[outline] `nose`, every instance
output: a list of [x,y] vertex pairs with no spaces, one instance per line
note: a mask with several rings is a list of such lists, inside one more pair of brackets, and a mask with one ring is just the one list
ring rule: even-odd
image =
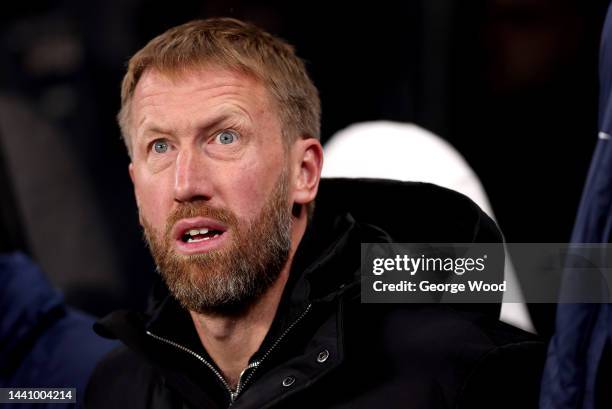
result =
[[196,150],[188,148],[180,151],[176,157],[175,169],[174,198],[176,202],[188,202],[198,200],[209,200],[212,196],[212,187],[210,179],[210,175],[206,170],[206,162]]

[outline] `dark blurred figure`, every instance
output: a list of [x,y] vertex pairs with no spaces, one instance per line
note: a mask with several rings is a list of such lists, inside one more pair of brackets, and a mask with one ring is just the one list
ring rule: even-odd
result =
[[[142,305],[148,291],[147,281],[151,273],[144,248],[134,237],[141,233],[133,224],[137,220],[127,176],[127,158],[117,152],[123,147],[114,124],[115,102],[106,97],[106,89],[116,90],[118,85],[112,70],[120,70],[130,45],[128,25],[122,18],[130,7],[130,2],[94,2],[86,4],[75,1],[13,3],[3,14],[0,32],[0,46],[3,56],[0,68],[0,145],[4,153],[4,165],[14,186],[17,207],[23,218],[23,236],[32,256],[39,262],[53,284],[61,288],[68,302],[95,314],[102,314],[117,305]],[[121,161],[125,166],[109,166]]]
[[[65,306],[62,295],[49,284],[41,270],[24,253],[0,253],[0,318],[0,388],[76,388],[77,407],[81,407],[81,403],[87,382],[96,364],[105,355],[118,344],[98,336],[92,330],[94,318],[86,314]],[[19,403],[21,408],[74,408],[75,404],[61,403]],[[13,407],[13,405],[0,404],[0,407]]]
[[[454,72],[453,115],[450,140],[468,159],[483,182],[507,242],[568,242],[594,142],[592,136],[596,131],[597,93],[597,53],[602,24],[608,1],[550,0],[491,0],[484,2],[472,2],[459,10],[455,56],[458,65]],[[549,337],[554,325],[554,305],[530,305],[535,327],[542,336]],[[526,293],[540,291],[524,281]]]
[[[59,388],[76,388],[77,408],[80,404],[85,386],[96,363],[117,344],[97,336],[92,329],[94,317],[66,306],[62,294],[50,284],[41,270],[24,252],[30,252],[21,215],[14,193],[12,181],[6,171],[2,149],[0,149],[0,184],[2,191],[0,198],[0,284],[0,370],[0,388],[52,387]],[[20,403],[21,408],[75,408],[74,404],[64,403]],[[0,403],[1,408],[15,406]]]
[[[541,409],[558,409],[581,408],[585,409],[608,408],[612,406],[612,393],[609,388],[612,377],[612,357],[610,351],[612,336],[612,316],[609,303],[593,303],[571,304],[559,304],[557,313],[556,332],[550,343],[545,372],[542,384]],[[612,8],[610,6],[603,32],[600,56],[600,86],[599,131],[596,145],[572,236],[572,243],[610,243],[612,238],[612,128]],[[570,296],[584,286],[587,278],[582,270],[572,274],[573,263],[568,259],[568,269],[564,282],[563,294]],[[602,283],[601,292],[609,291],[609,283]]]

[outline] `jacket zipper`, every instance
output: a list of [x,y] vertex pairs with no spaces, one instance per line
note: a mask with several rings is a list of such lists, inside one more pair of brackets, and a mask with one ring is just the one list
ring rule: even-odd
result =
[[[165,343],[191,355],[203,363],[210,369],[225,387],[230,396],[230,405],[235,401],[255,372],[255,371],[268,357],[271,353],[292,329],[305,317],[313,305],[309,304],[299,317],[280,335],[269,349],[265,353],[260,360],[249,363],[245,369],[240,373],[236,390],[232,390],[229,385],[217,369],[212,364],[199,354],[184,346],[165,338],[154,334],[147,330],[146,334],[157,340]],[[242,380],[243,375],[250,369],[253,369],[243,383]]]
[[[273,351],[293,328],[305,317],[310,310],[313,304],[309,304],[305,310],[292,323],[276,340],[271,346],[264,354],[261,359],[250,364],[243,371],[240,375],[238,384],[236,390],[237,395],[245,388],[247,384],[253,376],[257,369],[268,357]],[[243,384],[242,377],[248,369],[254,369],[249,374]]]
[[176,348],[193,356],[203,363],[212,371],[225,387],[230,395],[231,402],[235,400],[234,393],[229,385],[223,377],[215,367],[203,357],[190,349],[179,344],[175,342],[154,334],[147,330],[146,334],[159,341],[163,342]]

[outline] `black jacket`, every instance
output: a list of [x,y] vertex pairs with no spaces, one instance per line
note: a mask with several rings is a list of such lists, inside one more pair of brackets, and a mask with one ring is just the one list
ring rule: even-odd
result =
[[99,322],[97,331],[106,336],[119,338],[126,346],[113,351],[97,368],[89,384],[85,402],[87,408],[228,408],[340,408],[413,408],[536,407],[544,346],[528,334],[498,321],[499,304],[457,306],[434,304],[364,304],[360,302],[359,280],[360,242],[441,242],[446,243],[501,242],[501,236],[494,222],[465,196],[429,184],[366,180],[356,181],[330,179],[322,182],[312,223],[299,246],[278,313],[260,349],[251,359],[252,368],[243,375],[239,393],[233,397],[218,375],[218,370],[202,346],[188,315],[161,285],[157,290],[159,300],[148,314],[117,312]]

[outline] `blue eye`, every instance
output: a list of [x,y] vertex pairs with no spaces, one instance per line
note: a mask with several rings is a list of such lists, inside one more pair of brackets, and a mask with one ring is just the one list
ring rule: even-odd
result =
[[157,153],[163,153],[167,152],[169,147],[167,142],[162,140],[158,141],[155,141],[153,145],[153,150]]
[[223,131],[218,134],[217,133],[216,140],[217,142],[223,144],[230,144],[234,142],[238,137],[234,132],[228,131]]

